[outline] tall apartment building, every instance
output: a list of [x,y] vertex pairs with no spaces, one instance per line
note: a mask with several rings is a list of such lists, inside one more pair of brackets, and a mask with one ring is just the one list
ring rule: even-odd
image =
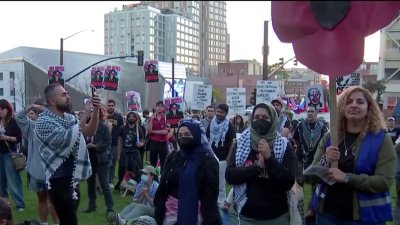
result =
[[226,1],[141,1],[144,3],[159,9],[170,9],[193,21],[194,29],[198,29],[199,33],[199,37],[200,67],[200,76],[209,76],[213,77],[218,75],[218,63],[222,63],[229,62],[229,35],[227,31],[226,14]]
[[380,50],[377,79],[379,80],[383,79],[385,81],[386,89],[383,95],[383,109],[388,109],[392,110],[400,99],[400,91],[399,93],[400,85],[400,23],[400,14],[393,22],[380,31],[381,37]]
[[116,56],[136,54],[140,50],[144,50],[144,59],[153,59],[165,62],[171,62],[173,57],[176,63],[184,64],[186,68],[194,74],[199,74],[199,31],[194,24],[193,20],[178,14],[170,10],[161,10],[144,4],[140,4],[123,5],[122,10],[118,10],[105,14],[104,18],[105,40],[105,44],[104,49],[105,55],[118,55]]

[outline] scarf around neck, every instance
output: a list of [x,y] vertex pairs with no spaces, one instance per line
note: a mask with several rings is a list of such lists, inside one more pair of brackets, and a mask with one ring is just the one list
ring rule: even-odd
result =
[[50,184],[50,179],[54,173],[71,154],[75,157],[72,182],[73,192],[73,198],[77,200],[77,195],[75,189],[79,181],[88,179],[92,173],[91,166],[84,138],[80,130],[79,123],[77,123],[76,117],[70,114],[64,113],[63,117],[58,116],[46,108],[39,116],[36,122],[35,129],[35,136],[38,140],[39,146],[38,145],[39,151],[45,171],[46,184],[48,185],[48,189],[51,189]]
[[216,117],[211,121],[210,126],[210,145],[214,144],[215,147],[218,147],[219,142],[222,141],[221,146],[224,146],[225,137],[227,132],[229,128],[229,121],[226,117],[221,123],[220,121],[219,125]]
[[[237,148],[235,158],[236,167],[239,168],[244,166],[244,162],[248,157],[252,148],[250,141],[252,138],[251,136],[253,135],[248,127],[242,134],[239,139],[237,143]],[[278,162],[281,163],[285,154],[288,142],[287,138],[283,137],[276,131],[276,137],[272,143],[273,154],[273,155]],[[237,207],[237,210],[240,215],[241,211],[247,200],[246,193],[247,187],[246,182],[242,184],[233,186],[234,196],[234,201]],[[271,144],[271,142],[267,142]]]

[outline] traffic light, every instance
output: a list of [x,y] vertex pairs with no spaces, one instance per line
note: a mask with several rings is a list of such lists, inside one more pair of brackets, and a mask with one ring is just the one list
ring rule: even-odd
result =
[[144,62],[144,51],[138,51],[138,57],[137,55],[138,61],[138,66],[143,66]]
[[256,104],[256,99],[257,89],[255,88],[251,94],[250,100],[250,104],[255,106]]
[[284,58],[279,58],[279,64],[282,65],[284,64]]
[[297,66],[298,64],[297,59],[294,59],[294,66]]

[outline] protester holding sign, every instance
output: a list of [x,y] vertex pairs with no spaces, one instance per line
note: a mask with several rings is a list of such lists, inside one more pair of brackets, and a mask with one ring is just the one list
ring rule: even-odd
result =
[[392,219],[390,189],[396,174],[396,154],[390,137],[385,134],[385,124],[377,103],[368,90],[361,87],[350,87],[341,93],[338,100],[338,128],[339,146],[330,146],[330,134],[326,134],[320,143],[314,159],[313,164],[319,164],[329,167],[332,162],[338,161],[338,168],[329,168],[325,178],[334,183],[331,187],[325,183],[318,184],[317,190],[322,190],[314,196],[312,202],[317,211],[316,221],[318,225],[333,224],[383,224],[387,221]]

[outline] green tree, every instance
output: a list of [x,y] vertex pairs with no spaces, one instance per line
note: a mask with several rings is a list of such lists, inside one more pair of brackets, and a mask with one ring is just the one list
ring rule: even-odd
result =
[[381,102],[381,97],[384,92],[386,88],[386,87],[383,80],[379,80],[375,81],[367,81],[364,85],[363,83],[363,87],[371,92],[372,94],[377,93],[377,97],[376,99],[379,105],[379,102]]
[[215,88],[213,88],[212,91],[212,104],[219,102],[222,102],[222,96],[219,90]]

